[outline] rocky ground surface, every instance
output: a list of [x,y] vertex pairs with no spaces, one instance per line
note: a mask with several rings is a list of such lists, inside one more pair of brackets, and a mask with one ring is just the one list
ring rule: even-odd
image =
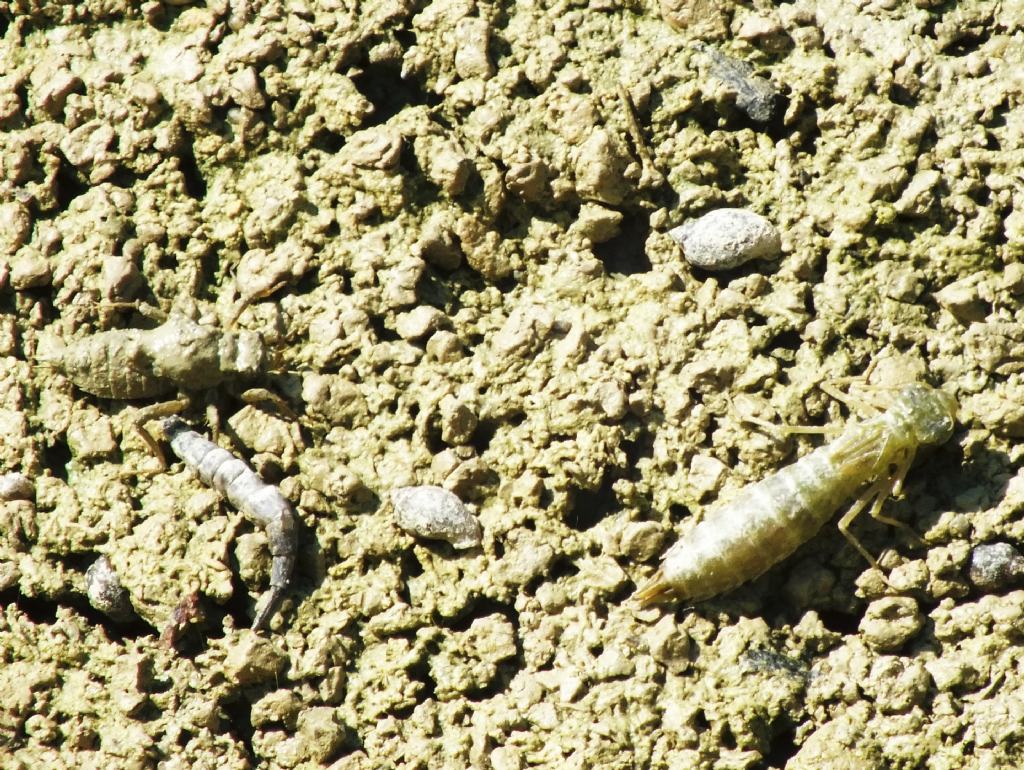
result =
[[[1024,379],[1024,79],[1024,4],[1011,2],[609,0],[495,3],[470,0],[26,1],[0,4],[0,473],[0,541],[0,768],[108,768],[992,768],[1024,763],[1024,598],[1013,550],[977,546],[1024,541]],[[795,555],[730,595],[695,606],[640,607],[629,597],[655,571],[660,553],[712,505],[782,467],[820,439],[778,436],[745,420],[840,425],[849,413],[817,388],[824,379],[860,374],[873,363],[872,383],[885,387],[920,378],[957,394],[961,421],[952,441],[920,457],[887,513],[909,524],[926,544],[866,517],[853,530],[880,562],[888,584],[829,526]],[[183,416],[259,469],[296,504],[301,526],[295,582],[266,633],[247,629],[270,575],[266,536],[177,463],[163,470],[132,426],[138,410],[182,389],[192,399]],[[125,400],[93,395],[102,384],[151,377],[99,332],[155,326],[126,302],[142,302],[202,319],[225,334],[256,331],[275,360],[258,376],[195,389],[205,372],[186,357],[167,395]],[[717,271],[689,266],[669,231],[715,208],[750,209],[775,225],[781,253]],[[425,483],[454,491],[483,526],[481,545],[465,549],[412,537],[394,524],[391,490]],[[127,592],[134,615],[113,618],[88,603],[85,571],[103,555]],[[73,352],[87,364],[76,379],[56,372],[54,361]],[[246,387],[268,388],[285,402],[245,402]]]

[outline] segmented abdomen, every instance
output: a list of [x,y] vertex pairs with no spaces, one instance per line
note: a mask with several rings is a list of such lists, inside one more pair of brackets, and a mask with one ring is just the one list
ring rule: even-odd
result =
[[776,473],[741,490],[738,498],[724,505],[712,507],[702,521],[666,552],[663,566],[664,578],[682,598],[697,601],[726,592],[756,577],[786,557],[814,535],[822,526],[869,476],[873,463],[861,467],[838,469],[835,455],[838,442],[817,449]]
[[275,609],[289,583],[295,560],[297,547],[296,517],[290,503],[275,486],[267,484],[243,461],[191,429],[178,417],[169,417],[161,423],[176,455],[195,470],[203,482],[224,495],[244,515],[265,529],[272,558],[270,589],[253,622],[254,630],[264,627]]
[[196,471],[202,481],[225,496],[237,508],[251,520],[266,527],[272,524],[285,513],[291,514],[291,506],[276,487],[265,483],[244,461],[195,432],[187,428],[175,418],[170,418],[163,423],[174,453]]
[[126,330],[115,330],[96,334],[67,346],[54,363],[78,388],[97,397],[124,400],[144,399],[165,394],[173,390],[175,384],[153,374],[151,360],[142,343],[142,335],[146,331]]

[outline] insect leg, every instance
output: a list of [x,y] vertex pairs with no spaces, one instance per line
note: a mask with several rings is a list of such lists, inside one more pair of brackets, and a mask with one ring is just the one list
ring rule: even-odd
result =
[[882,514],[881,509],[883,503],[891,495],[897,495],[901,489],[906,474],[914,458],[914,451],[909,451],[893,476],[882,480],[886,482],[892,481],[888,492],[878,495],[868,514],[874,519],[880,522],[894,527],[902,531],[918,544],[927,547],[926,541],[906,523]]
[[199,592],[192,592],[183,598],[172,612],[171,617],[168,621],[161,635],[161,642],[172,649],[189,624],[194,620],[202,621],[204,619],[202,609],[199,603]]
[[656,168],[639,123],[636,116],[635,106],[627,89],[620,83],[618,89],[619,97],[623,104],[627,129],[641,159],[642,167],[642,178],[641,187],[647,187],[646,181],[657,185],[664,184],[665,178]]
[[884,500],[888,494],[888,479],[882,479],[872,485],[858,498],[847,512],[843,515],[838,523],[838,529],[873,568],[880,569],[877,561],[849,529],[850,525],[854,520],[872,500]]
[[116,302],[107,302],[101,303],[101,307],[114,309],[135,310],[141,315],[149,319],[162,323],[167,320],[167,314],[158,307],[141,301],[118,301]]
[[909,449],[905,460],[901,463],[893,477],[892,495],[897,496],[901,494],[905,476],[909,469],[914,459],[915,453],[915,449]]
[[230,314],[224,321],[224,328],[229,329],[234,329],[243,312],[258,300],[263,299],[275,293],[289,284],[292,279],[288,278],[284,278],[264,290],[251,294],[243,294]]
[[779,424],[757,417],[751,416],[741,416],[741,420],[759,427],[770,433],[780,437],[793,434],[826,435],[834,435],[842,432],[842,427],[838,426],[794,426]]
[[253,405],[261,403],[270,403],[286,418],[297,421],[298,416],[282,397],[265,388],[251,388],[241,392],[241,398],[245,403]]
[[175,400],[162,402],[144,407],[138,410],[132,420],[132,426],[145,443],[152,453],[158,460],[160,464],[160,470],[166,470],[167,466],[166,458],[159,444],[145,426],[147,422],[159,418],[178,414],[186,410],[189,404],[188,399],[181,398]]
[[[752,424],[760,428],[770,435],[780,439],[788,435],[796,434],[819,435],[836,435],[844,429],[840,426],[792,426],[784,424],[780,424],[749,414],[740,414],[739,418],[741,422]],[[735,404],[730,397],[729,403],[731,410],[736,410]]]
[[838,385],[847,382],[858,382],[860,378],[843,378],[820,383],[818,386],[820,390],[830,397],[865,416],[873,416],[879,414],[884,408],[872,403],[862,397],[858,397],[839,389]]
[[672,593],[673,589],[666,579],[663,569],[659,569],[654,574],[643,586],[639,587],[633,597],[643,607],[649,606]]

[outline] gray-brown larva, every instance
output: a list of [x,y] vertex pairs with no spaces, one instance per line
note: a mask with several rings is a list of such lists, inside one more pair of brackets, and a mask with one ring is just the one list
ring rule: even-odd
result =
[[391,492],[391,498],[394,509],[395,520],[399,527],[419,537],[444,540],[457,549],[468,549],[480,544],[482,537],[481,525],[456,495],[439,486],[424,485],[395,488]]
[[[178,313],[171,313],[160,325],[150,329],[117,329],[97,333],[63,347],[40,360],[64,374],[81,390],[102,398],[130,400],[148,398],[173,393],[176,389],[197,390],[215,386],[232,377],[257,375],[268,366],[268,354],[259,335],[250,331],[226,332],[212,325],[200,323]],[[147,308],[144,313],[163,315],[153,308]]]

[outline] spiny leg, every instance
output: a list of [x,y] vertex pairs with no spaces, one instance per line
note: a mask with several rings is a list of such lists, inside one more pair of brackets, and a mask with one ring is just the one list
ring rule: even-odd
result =
[[[885,411],[890,407],[895,393],[899,392],[903,386],[889,385],[875,385],[869,383],[869,378],[877,363],[881,359],[875,358],[862,375],[833,378],[819,384],[819,388],[833,398],[850,407],[862,410],[869,414]],[[858,390],[859,395],[853,395],[851,385]],[[846,387],[845,391],[840,388]]]
[[865,370],[859,375],[847,375],[836,377],[832,377],[825,380],[826,384],[830,383],[836,386],[848,386],[854,384],[866,384],[874,370],[878,362],[878,358],[873,358]]
[[792,426],[784,424],[779,424],[754,416],[740,416],[742,421],[755,425],[769,432],[782,436],[794,434],[809,435],[835,435],[841,432],[842,428],[838,426]]
[[861,397],[862,401],[868,403],[879,412],[885,412],[892,404],[894,399],[894,395],[900,389],[886,386],[877,386],[864,384]]
[[[820,383],[818,387],[827,395],[851,409],[867,416],[874,416],[883,412],[887,405],[872,402],[869,398],[855,396],[850,393],[841,391],[838,386],[862,382],[865,375],[858,377],[850,377],[838,378]],[[800,426],[778,425],[767,420],[752,416],[741,416],[742,420],[758,426],[781,436],[797,434],[802,435],[824,435],[833,437],[843,432],[844,426]]]
[[[842,432],[843,428],[839,426],[793,426],[777,423],[752,415],[740,414],[739,421],[755,425],[778,438],[796,434],[803,435],[819,435],[834,436]],[[729,398],[730,411],[737,411],[734,402]]]

